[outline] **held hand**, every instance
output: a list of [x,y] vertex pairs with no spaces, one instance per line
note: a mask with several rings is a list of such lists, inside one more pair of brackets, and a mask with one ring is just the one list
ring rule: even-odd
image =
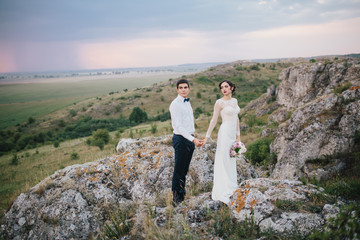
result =
[[194,138],[194,140],[193,141],[196,147],[201,147],[202,145],[202,141],[198,139]]
[[237,142],[241,142],[240,136],[237,136],[236,141]]

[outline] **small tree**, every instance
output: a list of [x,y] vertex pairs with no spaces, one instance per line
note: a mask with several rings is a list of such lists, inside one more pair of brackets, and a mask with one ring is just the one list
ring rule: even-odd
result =
[[155,134],[157,131],[157,127],[156,123],[152,123],[154,124],[151,124],[151,133]]
[[29,117],[28,119],[28,123],[31,124],[35,122],[35,119],[33,117]]
[[11,160],[11,163],[9,164],[14,165],[18,165],[18,158],[17,154],[13,154],[13,156]]
[[141,122],[145,122],[148,118],[147,113],[138,107],[134,107],[129,117],[130,122],[141,123]]
[[72,108],[69,112],[69,114],[73,117],[75,117],[77,115],[77,111],[73,109]]
[[74,160],[79,159],[79,154],[77,152],[73,152],[71,155],[71,160]]
[[60,144],[60,142],[56,140],[53,144],[55,148],[58,148]]
[[104,141],[103,142],[106,144],[109,143],[110,139],[110,136],[108,130],[104,129],[99,129],[97,130],[92,133],[92,138],[93,136],[94,141],[96,141],[100,139]]

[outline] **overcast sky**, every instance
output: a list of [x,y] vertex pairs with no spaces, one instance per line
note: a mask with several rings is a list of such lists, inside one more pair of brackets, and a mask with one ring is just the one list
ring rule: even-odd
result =
[[61,70],[161,66],[191,63],[214,62],[228,62],[247,59],[297,57],[308,57],[320,55],[360,53],[360,0],[108,0],[104,1],[96,0],[0,0],[0,72]]

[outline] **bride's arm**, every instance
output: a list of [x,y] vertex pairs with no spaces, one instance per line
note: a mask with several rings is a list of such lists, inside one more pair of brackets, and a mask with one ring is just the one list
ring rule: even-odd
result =
[[[238,115],[237,118],[237,122],[236,137],[236,141],[239,142],[241,141],[240,134],[239,119]],[[238,107],[238,103],[236,98],[236,104]]]
[[208,128],[205,139],[204,140],[205,144],[210,136],[217,122],[218,118],[221,108],[220,103],[217,101],[214,106],[214,110],[213,115]]
[[236,137],[236,141],[239,142],[241,141],[240,134],[239,119],[237,116],[237,124]]

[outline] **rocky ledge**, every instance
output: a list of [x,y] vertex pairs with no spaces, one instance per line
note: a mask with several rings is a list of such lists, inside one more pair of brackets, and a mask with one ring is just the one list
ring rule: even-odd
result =
[[[293,180],[259,178],[252,166],[243,157],[233,158],[237,163],[239,187],[234,193],[229,206],[223,206],[222,203],[211,200],[210,194],[212,182],[215,144],[208,144],[204,147],[196,149],[191,164],[187,179],[187,198],[182,204],[175,208],[169,204],[171,196],[171,182],[173,167],[173,149],[171,145],[171,135],[157,138],[131,139],[122,139],[117,146],[118,154],[110,157],[86,164],[70,166],[56,172],[25,193],[18,196],[5,216],[1,228],[1,236],[6,239],[93,239],[102,238],[105,231],[114,225],[113,216],[119,209],[133,209],[133,214],[125,216],[125,222],[132,222],[132,227],[127,239],[136,235],[135,239],[147,239],[152,234],[172,222],[172,226],[195,234],[201,239],[217,239],[217,234],[213,229],[217,221],[215,215],[227,209],[239,223],[251,221],[262,231],[271,231],[283,235],[297,233],[307,235],[315,229],[320,229],[330,217],[336,215],[342,202],[323,193],[322,189]],[[149,233],[149,221],[153,230]]]

